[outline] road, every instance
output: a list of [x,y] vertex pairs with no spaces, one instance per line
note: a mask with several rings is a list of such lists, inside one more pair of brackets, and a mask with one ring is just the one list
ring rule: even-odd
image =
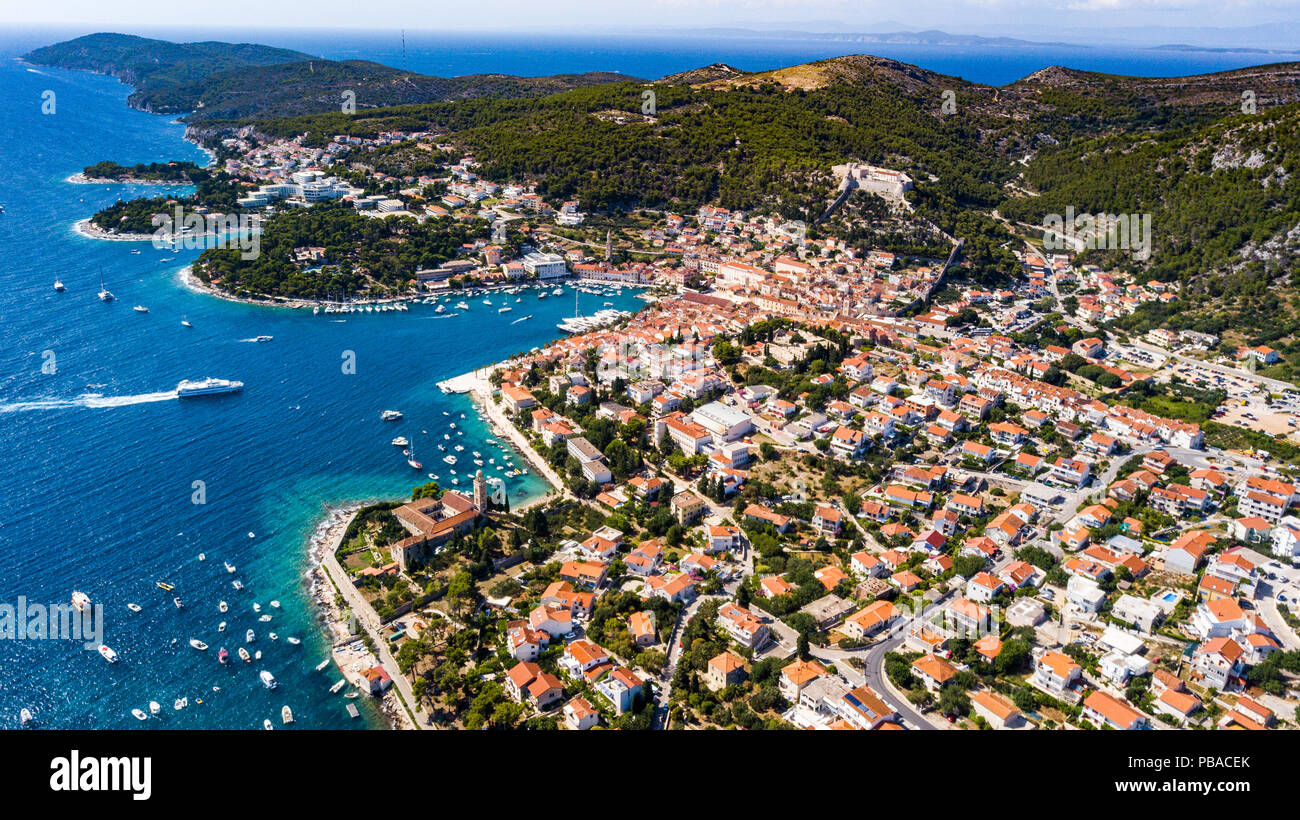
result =
[[1229,367],[1187,356],[1177,352],[1172,352],[1136,339],[1130,339],[1128,344],[1141,350],[1173,358],[1182,363],[1194,366],[1236,378],[1247,380],[1264,385],[1277,392],[1297,389],[1294,384],[1258,375],[1247,371]]

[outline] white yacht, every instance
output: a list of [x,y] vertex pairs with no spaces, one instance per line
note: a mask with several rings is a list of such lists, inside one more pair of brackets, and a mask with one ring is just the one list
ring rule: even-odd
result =
[[395,410],[385,410],[381,412],[381,419],[384,421],[395,421],[403,418],[403,414],[399,411]]
[[149,309],[146,307],[141,305],[137,305],[133,307],[133,311],[140,313],[148,313]]
[[200,640],[195,638],[189,639],[189,643],[193,648],[201,651],[205,651],[208,649],[208,645]]
[[275,689],[278,685],[273,676],[268,670],[261,670],[259,673],[259,677],[265,687],[269,689]]
[[244,386],[243,382],[216,378],[208,378],[199,381],[185,380],[179,382],[176,389],[178,397],[187,397],[227,393],[241,391]]
[[60,280],[56,278],[54,285],[54,289],[58,292],[64,292],[65,288],[64,284]]
[[118,656],[116,652],[106,645],[100,644],[98,647],[99,654],[109,663],[116,663],[118,660]]

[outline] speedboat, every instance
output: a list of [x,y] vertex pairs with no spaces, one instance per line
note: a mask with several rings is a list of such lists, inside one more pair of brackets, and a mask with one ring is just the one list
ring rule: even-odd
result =
[[381,419],[384,421],[391,421],[400,420],[403,416],[401,412],[396,410],[385,410],[381,412]]
[[261,660],[263,654],[261,650],[258,650],[254,652],[253,656],[255,660]]
[[294,718],[290,706],[286,705],[282,707],[281,713],[282,723],[286,725],[294,722]]
[[331,686],[329,691],[332,693],[337,693],[344,687],[346,683],[346,679],[341,679]]
[[183,603],[179,597],[174,597],[173,602],[176,608],[179,609],[183,608]]
[[505,306],[498,309],[498,313],[507,313],[512,311],[512,308],[509,306]]
[[235,573],[237,568],[233,565],[228,562],[223,562],[224,567],[228,573]]
[[277,600],[272,600],[269,605],[273,608],[280,608],[280,602]]
[[118,656],[116,652],[105,644],[100,644],[98,647],[99,654],[109,663],[116,663],[118,660]]
[[206,556],[205,553],[199,553],[198,556],[198,560],[201,562],[206,560]]
[[229,653],[223,646],[218,653],[218,658],[219,662],[223,664],[227,663],[229,657]]
[[273,730],[273,725],[269,719],[264,719],[263,724],[263,728],[268,731]]
[[260,616],[259,621],[264,622],[269,622],[272,620],[272,616],[269,614],[264,614]]
[[245,648],[241,647],[237,647],[237,653],[242,661],[246,662],[246,663],[251,661],[251,657]]
[[449,465],[453,465],[457,463],[457,460],[455,456],[449,454],[443,458],[443,461]]
[[188,706],[188,697],[184,698],[179,698],[174,701],[174,709],[178,711],[183,709]]
[[83,612],[91,605],[91,600],[86,594],[77,590],[73,590],[71,600],[74,607]]
[[256,640],[256,636],[254,630],[248,629],[245,637],[246,643],[251,643]]
[[254,612],[261,612],[261,607],[260,603],[255,602],[251,605]]
[[150,701],[148,705],[149,710],[151,714],[156,716],[160,713],[161,709],[160,704],[156,701]]
[[31,712],[28,708],[22,708],[20,711],[20,726],[26,727],[30,725],[34,722],[34,718]]
[[221,600],[218,605],[219,611],[223,613],[227,612],[229,607],[226,601]]
[[137,708],[133,708],[130,713],[137,719],[141,721],[146,721],[148,717],[145,712]]
[[265,687],[269,689],[275,689],[278,685],[273,676],[268,670],[261,670],[259,673],[259,678]]
[[146,307],[141,305],[137,305],[133,307],[134,311],[138,313],[148,313],[149,309]]
[[260,335],[255,337],[255,341],[261,343],[269,342],[273,340],[273,336],[267,335]]
[[268,634],[271,640],[278,640],[278,634],[274,632],[269,632]]
[[227,622],[223,621],[219,623],[217,630],[219,632],[224,632],[227,626]]
[[316,672],[322,671],[330,664],[330,660],[328,657],[315,667]]
[[232,583],[232,587],[236,590],[241,590],[245,587],[242,582],[238,580],[234,580]]
[[194,648],[201,651],[204,651],[208,649],[208,645],[200,640],[195,638],[189,639],[189,644]]
[[187,328],[192,328],[193,324],[186,318],[183,317],[182,321],[182,325]]
[[299,645],[301,642],[299,638],[290,636],[292,637],[285,638],[287,642],[292,645]]

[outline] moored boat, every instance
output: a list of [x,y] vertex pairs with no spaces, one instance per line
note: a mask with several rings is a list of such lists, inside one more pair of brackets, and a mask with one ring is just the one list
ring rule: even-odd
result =
[[104,644],[100,644],[98,647],[98,652],[107,662],[112,663],[118,662],[118,655],[113,649]]
[[281,713],[282,723],[286,725],[293,723],[294,719],[291,709],[287,704],[282,707]]

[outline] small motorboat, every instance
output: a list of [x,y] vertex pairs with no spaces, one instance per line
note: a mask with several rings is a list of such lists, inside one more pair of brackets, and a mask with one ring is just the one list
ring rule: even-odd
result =
[[223,562],[223,564],[228,573],[232,573],[236,572],[236,567],[228,562]]
[[173,603],[177,609],[182,609],[184,605],[179,597],[173,597]]
[[100,644],[98,647],[98,652],[107,662],[112,663],[118,662],[118,655],[113,649],[104,644]]
[[256,650],[253,656],[255,660],[259,660],[262,658],[263,654],[261,650]]
[[270,731],[273,730],[273,725],[269,719],[264,719],[263,726],[264,730]]
[[272,616],[269,614],[264,614],[259,617],[259,622],[269,622],[272,620]]
[[290,636],[286,638],[287,643],[294,645],[300,645],[301,642],[299,638]]
[[141,305],[137,305],[133,307],[134,311],[138,313],[148,313],[149,309],[146,307]]
[[232,583],[232,587],[236,590],[241,590],[245,587],[242,582],[238,580],[234,580]]
[[20,711],[20,727],[26,727],[34,723],[34,718],[32,712],[27,708],[22,708]]
[[208,645],[200,640],[195,638],[189,639],[189,643],[195,650],[205,651],[208,649]]
[[271,633],[268,633],[270,639],[273,640],[278,640],[278,634],[274,632],[269,632]]
[[182,321],[182,325],[187,328],[192,328],[193,325],[187,318],[183,317]]
[[359,697],[361,693],[355,692],[350,692],[344,695],[346,699],[355,699]]
[[261,607],[260,603],[253,602],[252,606],[253,612],[261,612]]
[[280,608],[280,602],[277,600],[272,600],[269,605],[273,608]]
[[198,560],[201,562],[205,561],[206,559],[205,553],[199,553],[198,556]]
[[340,691],[346,684],[346,679],[341,679],[331,686],[329,691],[332,693],[336,693]]
[[294,719],[290,706],[286,705],[282,707],[281,713],[282,723],[286,725],[293,723]]
[[226,601],[220,600],[218,605],[219,611],[225,614],[228,610],[228,605]]
[[269,689],[274,689],[278,687],[278,684],[275,680],[273,675],[267,670],[261,670],[259,673],[259,678],[265,687]]
[[218,659],[220,663],[224,664],[228,662],[229,657],[229,653],[223,646],[218,653]]
[[143,610],[138,604],[133,603],[129,603],[125,606],[131,611],[137,613]]
[[227,622],[223,621],[219,623],[217,630],[219,632],[224,632],[227,626]]
[[161,708],[160,704],[156,701],[150,701],[148,705],[149,710],[150,714],[155,715],[160,714]]
[[145,721],[149,718],[144,711],[138,708],[133,708],[130,713],[137,719],[141,721]]
[[247,650],[242,647],[237,648],[237,653],[242,661],[246,662],[246,663],[251,661],[251,657]]
[[174,701],[174,710],[180,711],[188,706],[188,697],[184,698],[179,698]]
[[248,629],[245,637],[246,643],[250,643],[255,642],[256,638],[254,630]]
[[323,671],[330,663],[330,659],[327,658],[320,663],[315,667],[315,671]]

